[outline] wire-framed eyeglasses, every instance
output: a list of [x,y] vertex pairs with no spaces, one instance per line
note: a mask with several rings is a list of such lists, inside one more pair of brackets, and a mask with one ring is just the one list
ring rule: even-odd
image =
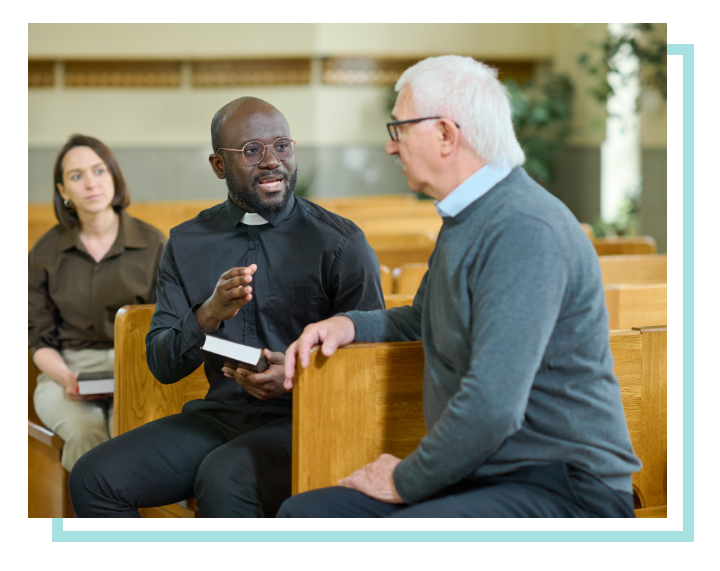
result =
[[[387,127],[391,140],[397,142],[398,140],[398,131],[397,126],[401,125],[406,124],[416,123],[428,120],[437,119],[442,119],[445,117],[439,116],[432,117],[426,117],[409,120],[401,121],[396,121],[387,123]],[[460,129],[462,127],[454,121],[451,121]]]
[[296,142],[288,137],[280,137],[274,141],[271,145],[265,145],[261,142],[257,141],[251,141],[245,144],[242,149],[219,148],[216,150],[227,150],[242,153],[245,162],[250,166],[258,164],[264,159],[265,155],[266,147],[271,147],[273,153],[278,160],[282,161],[286,161],[293,156]]

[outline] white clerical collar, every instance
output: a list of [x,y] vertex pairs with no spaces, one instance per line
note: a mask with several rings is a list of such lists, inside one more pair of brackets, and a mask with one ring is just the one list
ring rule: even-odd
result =
[[246,213],[241,220],[241,222],[247,225],[262,225],[269,223],[263,217],[256,213]]

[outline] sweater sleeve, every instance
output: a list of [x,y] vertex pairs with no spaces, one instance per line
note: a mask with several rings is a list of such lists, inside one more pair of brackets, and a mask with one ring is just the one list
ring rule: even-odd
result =
[[553,236],[553,230],[542,220],[524,217],[497,230],[485,252],[467,268],[472,317],[469,365],[438,419],[416,449],[396,467],[393,477],[398,492],[406,503],[418,502],[472,474],[512,435],[520,430],[528,403],[531,387],[559,315],[568,279],[567,266]]

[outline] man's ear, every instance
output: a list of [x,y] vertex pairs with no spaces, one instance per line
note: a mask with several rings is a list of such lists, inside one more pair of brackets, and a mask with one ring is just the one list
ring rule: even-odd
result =
[[439,139],[441,155],[444,157],[450,155],[455,150],[459,143],[459,129],[455,123],[448,119],[442,118],[436,122],[437,135]]
[[220,180],[226,178],[224,160],[221,154],[212,153],[208,159],[215,174]]

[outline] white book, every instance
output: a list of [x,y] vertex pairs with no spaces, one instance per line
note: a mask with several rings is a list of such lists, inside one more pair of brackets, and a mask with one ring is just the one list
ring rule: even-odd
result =
[[111,371],[102,371],[104,372],[86,373],[80,373],[78,379],[79,395],[108,394],[114,393],[114,373]]

